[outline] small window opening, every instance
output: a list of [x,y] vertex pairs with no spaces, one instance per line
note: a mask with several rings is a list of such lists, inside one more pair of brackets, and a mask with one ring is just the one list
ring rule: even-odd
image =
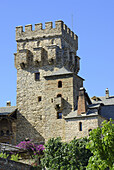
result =
[[62,97],[62,95],[60,94],[58,94],[57,97]]
[[58,88],[61,88],[62,86],[62,81],[58,81]]
[[82,131],[82,122],[79,122],[79,131]]
[[88,130],[90,136],[90,132],[93,130],[91,129]]
[[42,100],[40,95],[38,98],[38,102],[40,102]]
[[62,119],[62,112],[58,112],[57,115],[57,119]]
[[10,135],[9,130],[6,131],[6,132],[7,137],[8,136]]
[[4,136],[4,133],[2,129],[1,132],[1,136]]
[[35,81],[39,81],[40,79],[40,73],[38,72],[36,73],[35,74]]
[[60,107],[58,103],[56,106],[57,109],[60,109]]
[[20,65],[23,70],[25,68],[25,64],[23,63],[20,64]]

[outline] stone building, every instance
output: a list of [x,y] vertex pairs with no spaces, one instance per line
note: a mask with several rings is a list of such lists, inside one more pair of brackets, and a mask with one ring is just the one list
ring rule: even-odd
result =
[[1,107],[0,110],[0,142],[6,143],[10,143],[15,144],[16,142],[16,126],[17,112],[17,108],[15,106],[11,106],[11,104],[8,100],[7,105],[6,107]]
[[[32,30],[32,25],[26,25],[24,32],[22,26],[16,27],[16,31],[17,53],[15,53],[15,66],[17,70],[17,105],[14,110],[10,112],[10,105],[7,117],[11,113],[15,112],[16,116],[14,121],[16,125],[14,134],[16,134],[17,143],[27,138],[34,140],[36,142],[45,142],[50,138],[60,136],[63,141],[69,141],[75,137],[80,137],[87,136],[90,130],[99,126],[104,119],[109,119],[110,113],[107,115],[104,108],[106,103],[102,103],[102,99],[94,96],[92,100],[90,99],[83,86],[84,79],[78,75],[80,68],[80,59],[77,55],[78,45],[78,39],[77,35],[72,32],[62,21],[55,21],[55,28],[53,28],[52,22],[46,22],[44,30],[41,23],[35,25],[35,30]],[[105,100],[112,101],[112,114],[114,114],[114,96],[110,99],[109,95]],[[4,112],[2,112],[0,107],[0,113],[3,117]]]

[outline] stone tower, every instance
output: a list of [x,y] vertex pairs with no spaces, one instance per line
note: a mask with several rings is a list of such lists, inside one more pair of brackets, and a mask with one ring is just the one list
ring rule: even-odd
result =
[[45,141],[52,137],[60,136],[65,141],[66,137],[65,128],[65,121],[64,117],[66,116],[77,107],[77,103],[78,95],[79,88],[83,86],[83,79],[77,75],[80,68],[79,62],[80,58],[77,56],[78,44],[78,37],[61,21],[56,21],[54,29],[51,22],[46,22],[44,30],[41,23],[35,25],[35,30],[32,30],[32,25],[25,25],[25,31],[23,31],[23,27],[21,26],[16,27],[17,54],[15,52],[15,66],[17,70],[17,105],[18,109],[17,126],[17,143],[26,138],[32,139],[37,142],[41,141]]

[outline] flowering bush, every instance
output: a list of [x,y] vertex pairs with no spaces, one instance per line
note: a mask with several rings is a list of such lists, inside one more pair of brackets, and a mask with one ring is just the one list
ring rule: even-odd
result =
[[43,155],[44,146],[42,145],[35,144],[32,142],[31,141],[32,140],[27,141],[23,141],[21,142],[16,146],[27,150],[30,152],[33,152],[34,155],[38,154],[39,155]]
[[41,159],[40,161],[41,158],[44,154],[43,150],[44,152],[44,146],[43,145],[39,145],[34,143],[30,140],[26,141],[23,141],[21,142],[16,146],[22,148],[28,151],[29,153],[29,154],[34,161],[32,164],[32,166],[35,168],[39,168],[37,169],[41,168]]

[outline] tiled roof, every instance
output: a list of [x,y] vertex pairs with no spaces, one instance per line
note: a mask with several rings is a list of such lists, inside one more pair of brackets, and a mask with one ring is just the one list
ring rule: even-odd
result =
[[111,97],[107,98],[104,96],[102,97],[98,97],[98,101],[93,101],[95,100],[91,99],[92,101],[92,103],[103,103],[105,105],[114,105],[114,96],[109,96]]
[[71,112],[66,116],[64,117],[66,118],[72,118],[77,117],[77,110]]
[[0,107],[0,116],[5,115],[7,115],[15,111],[16,111],[17,107],[15,106],[8,106],[6,107]]
[[101,104],[99,103],[93,103],[95,104],[88,105],[89,110],[90,109],[99,108]]
[[58,70],[47,76],[44,77],[47,77],[54,76],[68,74],[73,74],[73,72],[69,71],[64,67],[63,67]]
[[77,110],[74,111],[69,113],[68,115],[63,118],[67,119],[71,119],[69,118],[73,119],[71,118],[77,118],[82,117],[80,118],[84,117],[97,116],[98,114],[98,110],[96,109],[91,109],[93,110],[88,110],[87,113],[79,115],[77,114]]
[[99,110],[100,115],[104,117],[110,119],[111,117],[114,121],[114,105],[104,105],[106,106],[101,106],[100,111]]
[[112,118],[114,121],[114,96],[109,96],[111,97],[107,98],[104,96],[102,97],[96,97],[98,101],[93,101],[95,100],[91,99],[94,106],[96,106],[100,105],[99,108],[100,108],[99,113],[100,115],[108,119]]

